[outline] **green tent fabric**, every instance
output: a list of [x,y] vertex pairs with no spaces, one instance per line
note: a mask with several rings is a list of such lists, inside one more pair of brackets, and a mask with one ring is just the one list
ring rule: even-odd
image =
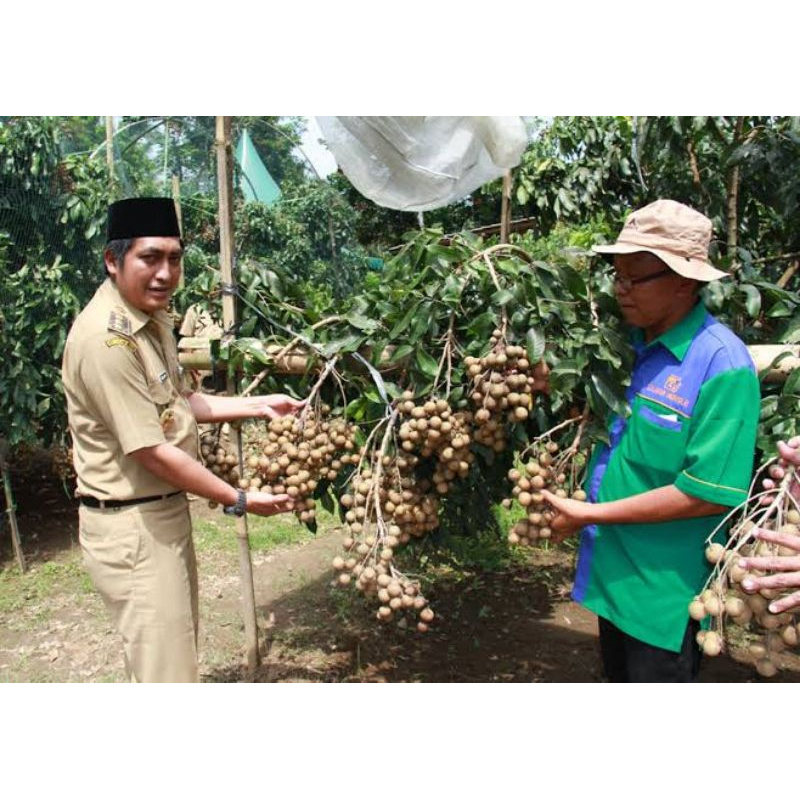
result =
[[240,180],[239,185],[247,201],[257,201],[270,205],[278,201],[281,196],[280,189],[266,168],[256,150],[248,131],[244,129],[237,146],[235,156],[240,168]]

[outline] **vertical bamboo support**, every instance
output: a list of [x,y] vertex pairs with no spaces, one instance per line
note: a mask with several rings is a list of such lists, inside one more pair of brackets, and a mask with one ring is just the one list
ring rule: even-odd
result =
[[5,459],[0,455],[0,471],[2,471],[2,478],[5,497],[6,507],[11,533],[13,547],[18,565],[21,572],[25,572],[26,565],[21,546],[13,496],[12,489]]
[[[223,324],[227,336],[236,324],[235,298],[232,293],[233,283],[233,200],[231,129],[231,117],[216,116],[216,142],[219,206],[220,242],[220,265],[223,288]],[[246,516],[236,518],[237,536],[239,542],[240,568],[248,670],[252,673],[260,664],[252,564],[249,544],[247,520]],[[237,447],[240,465],[242,461],[242,446],[241,433],[237,427]],[[228,394],[235,393],[235,381],[229,374],[228,381]]]
[[500,240],[501,243],[508,243],[510,228],[511,195],[512,185],[511,170],[509,169],[504,172],[502,194]]
[[[730,169],[727,176],[727,253],[730,258],[730,267],[733,272],[739,268],[739,262],[737,250],[738,244],[738,200],[739,192],[740,172],[738,164]],[[732,149],[738,147],[741,143],[744,127],[745,117],[736,117],[732,142]]]
[[800,261],[794,260],[789,265],[779,279],[776,285],[784,289],[788,283],[798,270],[800,267]]
[[[179,229],[181,233],[181,237],[183,237],[183,233],[182,212],[180,196],[180,182],[177,175],[173,174],[171,179],[172,185],[172,195],[175,205],[178,221]],[[182,269],[179,282],[179,290],[184,288],[185,284],[185,279],[184,272]]]
[[110,194],[113,197],[115,193],[115,186],[116,180],[115,176],[113,147],[114,129],[113,116],[105,116],[106,134],[106,156],[109,179]]

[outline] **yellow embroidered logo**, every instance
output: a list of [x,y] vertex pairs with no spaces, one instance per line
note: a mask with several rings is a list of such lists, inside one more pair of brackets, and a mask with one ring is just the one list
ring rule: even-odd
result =
[[105,341],[106,346],[110,348],[116,346],[123,346],[135,352],[137,348],[136,344],[127,338],[121,337],[111,337]]
[[680,387],[682,382],[680,377],[674,375],[670,375],[665,382],[664,386],[669,392],[673,393],[677,392]]

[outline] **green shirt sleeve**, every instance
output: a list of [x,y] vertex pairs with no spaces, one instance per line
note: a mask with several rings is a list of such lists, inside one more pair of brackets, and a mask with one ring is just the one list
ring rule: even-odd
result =
[[755,372],[746,368],[728,370],[717,375],[704,384],[697,399],[690,426],[686,458],[682,470],[675,481],[675,486],[683,492],[709,502],[734,507],[746,499],[753,472],[755,447],[760,404],[759,384]]

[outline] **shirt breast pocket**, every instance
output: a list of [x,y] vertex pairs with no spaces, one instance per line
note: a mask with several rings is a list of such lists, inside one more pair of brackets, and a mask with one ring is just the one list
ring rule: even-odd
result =
[[685,456],[689,420],[667,412],[659,413],[646,406],[640,406],[634,413],[635,419],[629,421],[627,457],[633,463],[649,472],[665,475],[676,476],[682,467]]
[[167,376],[163,379],[159,376],[148,380],[148,388],[151,398],[158,408],[159,414],[172,404],[174,393],[172,385]]

